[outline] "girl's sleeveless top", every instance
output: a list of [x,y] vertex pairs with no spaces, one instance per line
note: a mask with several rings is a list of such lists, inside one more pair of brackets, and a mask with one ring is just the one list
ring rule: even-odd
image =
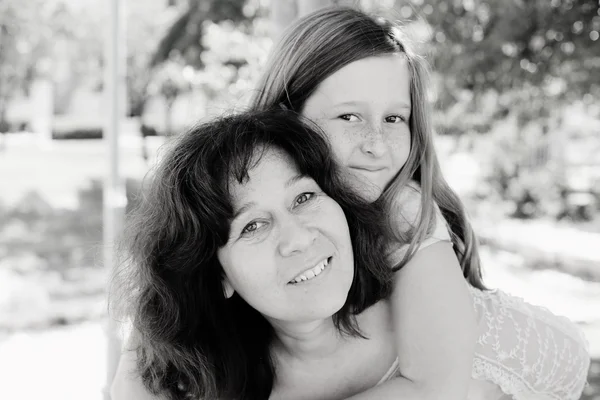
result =
[[[479,337],[474,356],[471,383],[468,400],[498,400],[502,399],[527,400],[575,400],[580,398],[587,381],[587,377],[590,364],[590,356],[588,344],[581,329],[567,318],[557,316],[544,308],[529,304],[519,298],[507,294],[499,290],[483,291],[470,287],[479,323]],[[380,383],[392,378],[399,373],[397,361],[382,379]]]
[[[574,400],[580,398],[586,383],[591,360],[589,346],[581,329],[567,318],[555,315],[545,308],[533,305],[499,290],[480,290],[469,286],[479,324],[479,336],[473,361],[472,380],[468,400],[497,400],[501,399],[530,400]],[[399,197],[396,210],[401,213],[400,223],[406,223],[407,230],[416,225],[420,207],[420,191],[417,183],[411,183]],[[420,249],[439,241],[450,240],[448,226],[436,205],[435,228],[420,245]],[[408,246],[391,249],[390,256],[392,261],[401,260]],[[379,382],[387,381],[399,373],[397,361]]]

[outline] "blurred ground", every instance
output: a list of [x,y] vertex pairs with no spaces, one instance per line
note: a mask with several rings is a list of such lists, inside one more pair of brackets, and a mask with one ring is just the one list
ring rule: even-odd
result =
[[[106,365],[106,339],[104,335],[104,321],[97,317],[90,321],[67,326],[33,331],[17,332],[0,338],[0,375],[2,383],[0,387],[0,398],[20,400],[46,399],[75,400],[83,399],[100,400],[105,381]],[[486,281],[491,285],[500,287],[512,293],[523,296],[530,301],[546,305],[555,312],[567,315],[581,324],[591,345],[594,359],[589,377],[591,385],[586,389],[585,400],[600,400],[600,322],[592,315],[600,306],[600,285],[587,283],[560,273],[544,271],[529,271],[519,267],[513,255],[497,253],[486,248],[483,253],[486,267]]]
[[[0,383],[0,399],[101,399],[106,367],[106,339],[104,333],[104,288],[107,272],[99,266],[98,258],[81,258],[89,264],[78,269],[87,272],[46,270],[36,272],[37,258],[7,257],[6,243],[14,243],[9,235],[29,235],[27,227],[13,228],[10,233],[0,226]],[[600,399],[600,265],[594,244],[600,243],[598,234],[575,232],[572,228],[541,221],[516,221],[493,219],[490,213],[490,218],[476,218],[476,229],[489,238],[507,238],[483,246],[482,255],[486,282],[492,287],[497,287],[570,318],[580,324],[585,331],[595,360],[590,373],[590,384],[584,399]],[[108,163],[104,144],[98,140],[52,142],[44,145],[36,141],[32,134],[7,135],[4,152],[0,153],[0,204],[6,209],[21,202],[28,192],[32,192],[54,209],[76,209],[81,207],[78,190],[89,187],[91,178],[101,179]],[[140,179],[149,168],[141,157],[140,140],[135,134],[124,135],[120,160],[123,176]],[[444,158],[443,164],[451,184],[459,186],[464,180],[467,162],[459,154]],[[541,264],[530,261],[544,250],[563,262]],[[150,160],[154,159],[164,139],[152,136],[148,141]],[[82,244],[84,252],[96,252],[102,245],[90,239]],[[564,268],[575,255],[584,258],[583,267],[575,269]],[[530,254],[524,248],[539,248]],[[452,176],[453,171],[464,171],[459,175]],[[572,240],[574,233],[580,236]]]

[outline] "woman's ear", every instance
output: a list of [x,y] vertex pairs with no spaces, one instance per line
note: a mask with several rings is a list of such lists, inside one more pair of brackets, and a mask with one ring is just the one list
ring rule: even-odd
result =
[[235,291],[228,278],[225,276],[222,281],[223,291],[226,298],[228,299],[232,297]]

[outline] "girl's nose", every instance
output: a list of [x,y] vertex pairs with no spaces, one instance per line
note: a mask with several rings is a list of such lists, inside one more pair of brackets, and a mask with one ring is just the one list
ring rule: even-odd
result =
[[383,131],[379,128],[373,128],[364,138],[362,142],[360,147],[363,152],[375,158],[380,158],[385,154],[386,150],[386,145],[384,141],[383,135]]

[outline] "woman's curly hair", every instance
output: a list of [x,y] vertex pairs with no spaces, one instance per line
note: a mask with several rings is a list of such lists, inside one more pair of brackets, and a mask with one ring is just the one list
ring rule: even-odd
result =
[[139,372],[146,387],[153,393],[172,399],[260,399],[269,397],[276,373],[270,351],[274,332],[267,320],[237,295],[227,300],[222,288],[223,270],[217,258],[217,250],[227,243],[233,210],[227,183],[231,178],[243,183],[266,149],[276,148],[289,154],[299,172],[313,178],[325,193],[339,203],[348,221],[354,254],[354,279],[345,305],[334,316],[334,322],[342,333],[361,336],[354,316],[388,295],[391,290],[391,270],[385,260],[384,217],[380,204],[367,204],[345,186],[337,171],[328,143],[323,134],[292,111],[278,109],[227,116],[200,125],[177,138],[158,165],[153,178],[145,188],[138,208],[129,216],[125,243],[126,256],[114,277],[113,306],[123,311],[133,324]]

